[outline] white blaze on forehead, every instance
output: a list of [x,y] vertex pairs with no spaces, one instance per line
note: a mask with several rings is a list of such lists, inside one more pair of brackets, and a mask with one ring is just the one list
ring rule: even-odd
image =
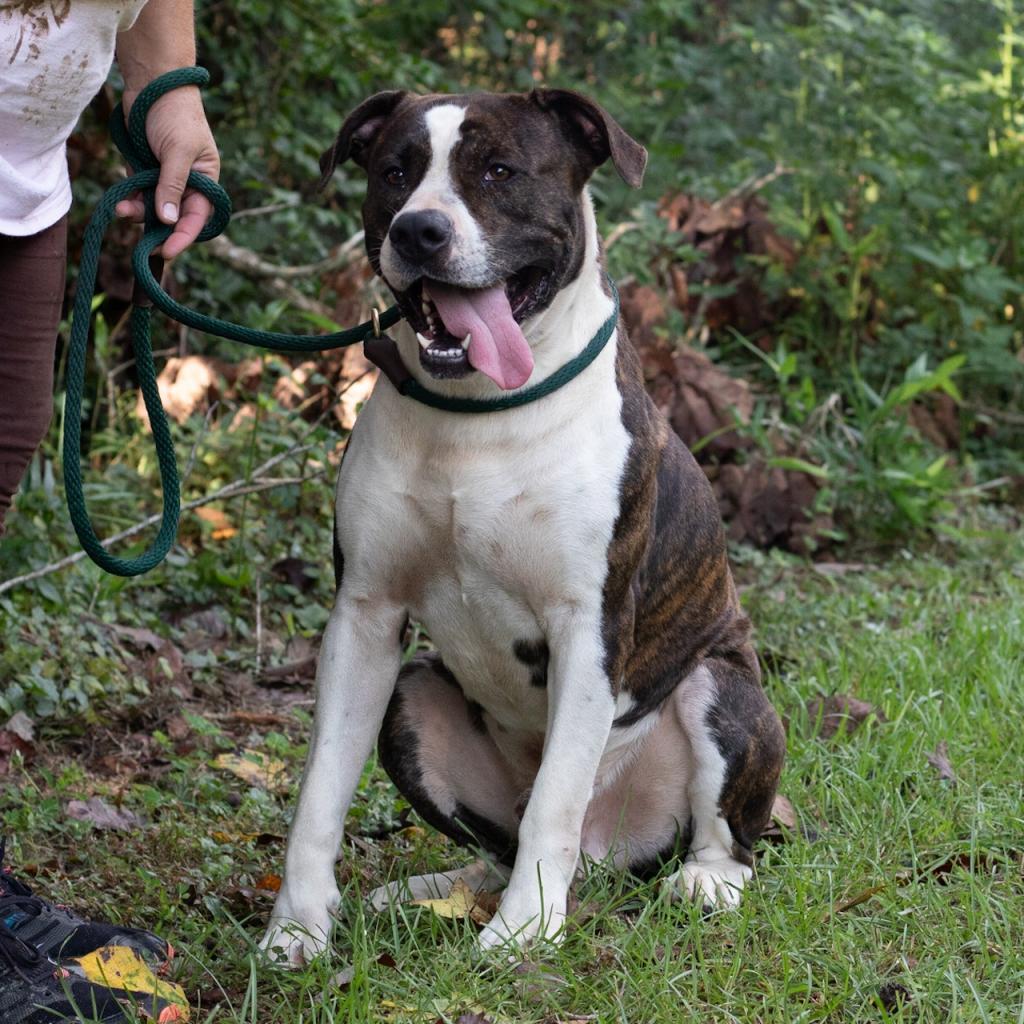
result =
[[452,190],[449,165],[451,153],[461,134],[461,126],[465,116],[466,108],[453,104],[445,104],[429,108],[424,119],[430,137],[431,157],[427,173],[410,202],[414,201],[419,192],[435,188]]
[[[452,174],[452,154],[461,136],[461,128],[467,108],[451,103],[444,103],[428,109],[424,115],[424,123],[428,133],[430,152],[429,164],[425,175],[396,217],[404,213],[426,210],[439,210],[450,218],[454,227],[454,235],[448,261],[448,277],[463,286],[478,287],[491,283],[488,261],[488,247],[480,226],[457,191]],[[409,286],[418,274],[410,278],[394,251],[389,239],[385,239],[381,252],[382,271],[390,283],[401,290]]]

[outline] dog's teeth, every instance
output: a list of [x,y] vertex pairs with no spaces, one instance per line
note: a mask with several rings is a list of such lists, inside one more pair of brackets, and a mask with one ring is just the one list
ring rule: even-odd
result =
[[431,312],[430,307],[426,300],[423,300],[421,304],[422,311],[429,319]]
[[467,350],[470,344],[472,335],[470,331],[460,343],[463,350]]
[[420,333],[416,331],[416,336],[419,343],[424,350],[428,348],[431,343],[430,339],[426,338]]

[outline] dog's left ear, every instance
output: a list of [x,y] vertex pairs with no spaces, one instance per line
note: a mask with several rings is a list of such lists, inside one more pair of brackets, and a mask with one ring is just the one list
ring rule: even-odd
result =
[[634,188],[641,186],[648,155],[646,149],[632,138],[598,103],[575,91],[556,89],[534,89],[530,97],[541,109],[555,112],[565,122],[591,160],[591,171],[610,157],[618,173],[627,184]]
[[322,190],[328,183],[337,165],[350,158],[365,169],[365,154],[372,141],[407,93],[403,90],[379,92],[366,100],[350,114],[343,124],[333,145],[321,155],[319,163],[322,174],[317,188]]

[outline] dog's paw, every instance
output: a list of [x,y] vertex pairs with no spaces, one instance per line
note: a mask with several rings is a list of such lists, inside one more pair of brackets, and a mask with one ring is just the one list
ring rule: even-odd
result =
[[503,901],[493,918],[478,937],[478,949],[485,953],[492,951],[506,949],[512,952],[539,941],[560,943],[564,933],[565,913],[550,906],[546,911],[535,908],[506,908]]
[[332,923],[332,911],[336,909],[341,899],[336,887],[324,898],[316,900],[309,899],[293,900],[283,889],[277,900],[266,932],[260,943],[260,948],[269,959],[284,967],[300,967],[310,962],[325,951],[329,943]]
[[745,883],[752,877],[752,869],[731,858],[723,858],[715,861],[702,862],[695,860],[689,861],[663,882],[663,890],[671,897],[685,896],[709,909],[738,907]]

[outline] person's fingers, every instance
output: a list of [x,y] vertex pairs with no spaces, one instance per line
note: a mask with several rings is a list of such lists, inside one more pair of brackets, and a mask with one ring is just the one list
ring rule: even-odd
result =
[[198,192],[185,193],[181,206],[181,214],[172,233],[162,246],[161,252],[164,258],[169,260],[179,254],[196,239],[212,212],[212,206],[207,198]]
[[[200,193],[186,192],[188,175],[192,169],[217,181],[219,174],[219,154],[204,113],[198,88],[174,90],[158,99],[149,112],[146,121],[146,133],[151,148],[161,168],[153,199],[156,216],[161,222],[174,227],[162,249],[163,256],[168,259],[177,255],[195,240],[212,211],[210,203]],[[144,209],[135,195],[117,206],[140,220]]]
[[144,219],[145,209],[143,200],[130,197],[119,202],[115,207],[115,211],[118,216],[140,221]]
[[165,224],[176,224],[179,218],[182,197],[195,154],[180,146],[168,146],[161,162],[159,179],[155,192],[155,207],[158,218]]

